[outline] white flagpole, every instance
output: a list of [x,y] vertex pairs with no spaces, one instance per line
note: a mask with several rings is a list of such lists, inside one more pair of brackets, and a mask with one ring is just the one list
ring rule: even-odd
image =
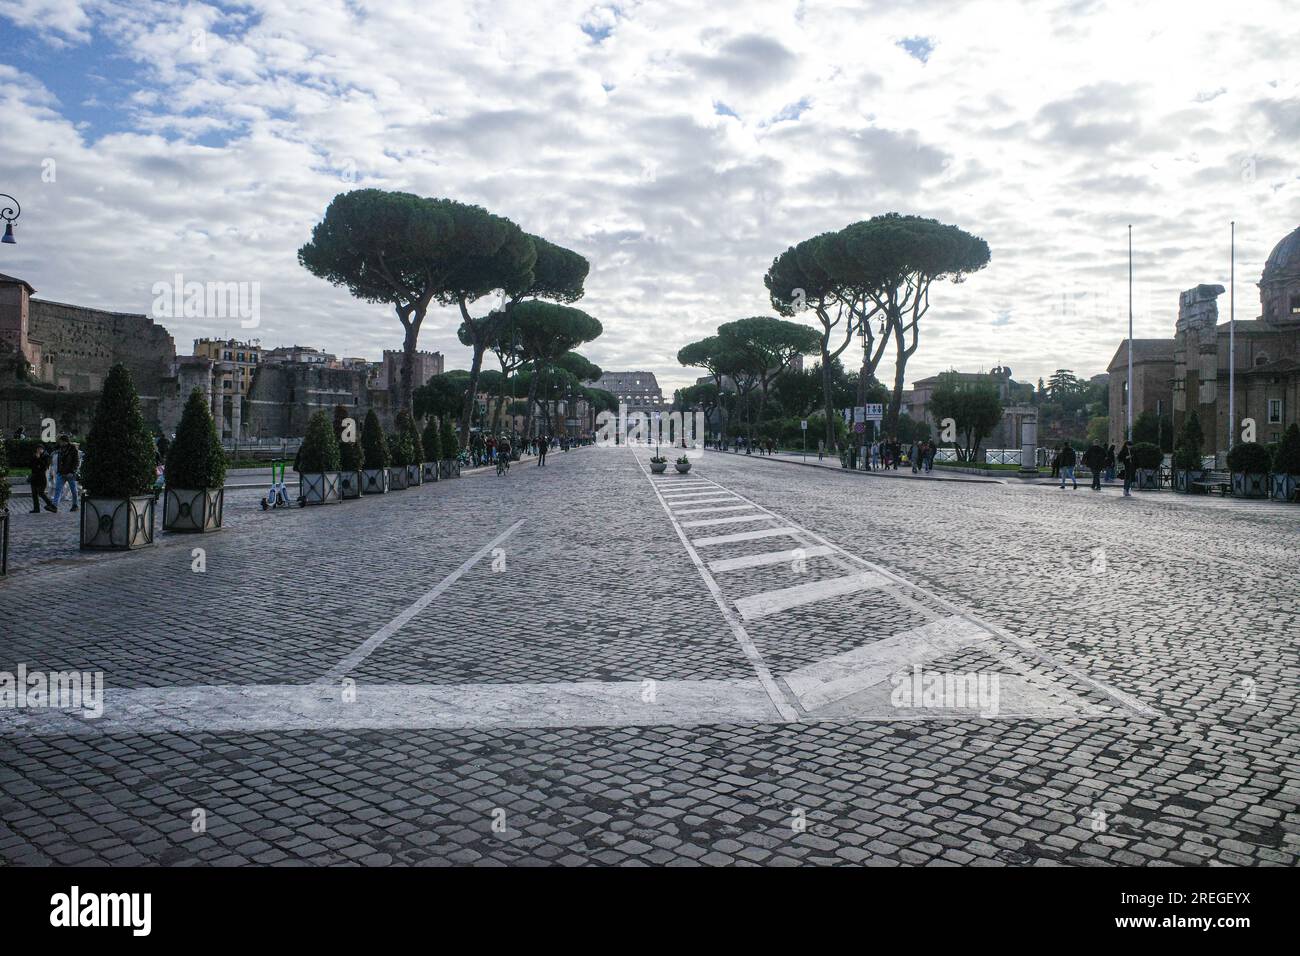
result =
[[1129,321],[1128,334],[1128,351],[1126,393],[1126,440],[1132,441],[1134,391],[1133,384],[1133,320],[1132,297],[1133,274],[1132,265],[1132,224],[1128,228],[1128,264],[1129,268],[1128,291],[1128,317]]
[[1235,397],[1235,221],[1231,221],[1230,263],[1230,325],[1229,348],[1229,396],[1228,439],[1227,448],[1231,450],[1236,430]]

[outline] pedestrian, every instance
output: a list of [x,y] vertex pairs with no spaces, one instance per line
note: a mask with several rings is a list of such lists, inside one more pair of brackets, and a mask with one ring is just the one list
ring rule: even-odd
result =
[[56,507],[61,503],[65,482],[68,486],[72,500],[71,511],[78,511],[79,498],[77,480],[77,473],[80,462],[79,451],[76,445],[72,443],[66,432],[58,437],[58,451],[53,499]]
[[1134,466],[1131,442],[1126,439],[1116,459],[1123,471],[1123,494],[1126,498],[1131,496],[1131,489],[1134,479]]
[[538,459],[537,464],[539,467],[545,465],[546,454],[549,444],[549,440],[544,436],[539,436],[537,443],[537,455]]
[[26,438],[24,426],[20,425],[14,430],[13,436],[12,436],[15,441],[20,441]]
[[57,507],[45,493],[48,485],[47,472],[51,464],[51,459],[43,444],[38,444],[35,449],[30,474],[30,483],[33,507],[31,513],[40,513],[41,507],[41,501],[44,501],[45,510],[49,512],[57,512]]
[[1107,447],[1105,455],[1105,479],[1108,483],[1114,481],[1117,461],[1115,445],[1111,442]]
[[909,457],[912,473],[917,474],[919,470],[918,460],[919,458],[919,450],[920,446],[917,442],[913,441],[909,450]]
[[1091,475],[1091,490],[1100,490],[1102,473],[1105,465],[1105,451],[1098,440],[1094,440],[1091,445],[1084,453],[1083,464],[1089,468]]
[[1073,447],[1067,443],[1063,443],[1059,451],[1060,471],[1060,489],[1064,489],[1067,478],[1072,482],[1072,490],[1077,490],[1077,483],[1074,471],[1077,458]]
[[1061,448],[1058,446],[1051,460],[1051,477],[1054,479],[1059,477],[1061,462]]

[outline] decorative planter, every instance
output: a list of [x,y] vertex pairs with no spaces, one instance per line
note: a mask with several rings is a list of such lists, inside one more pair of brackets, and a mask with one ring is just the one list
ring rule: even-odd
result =
[[387,492],[389,485],[389,471],[386,467],[377,469],[365,469],[361,472],[362,480],[362,494],[383,494]]
[[0,511],[0,576],[7,575],[8,542],[9,538],[9,512],[6,508]]
[[1193,485],[1203,479],[1206,474],[1205,470],[1192,470],[1176,469],[1174,473],[1175,483],[1176,490],[1183,493],[1190,493],[1194,491]]
[[421,464],[421,478],[424,483],[439,481],[439,473],[438,462],[433,462],[425,462]]
[[163,531],[202,533],[217,530],[222,526],[224,492],[222,488],[186,489],[165,487]]
[[80,546],[84,549],[127,550],[153,545],[156,501],[152,494],[122,498],[89,497],[83,495],[80,513]]
[[340,497],[345,500],[361,498],[363,481],[362,471],[341,471],[339,477]]
[[1277,500],[1290,501],[1295,497],[1297,486],[1300,482],[1300,476],[1289,474],[1275,474],[1271,475],[1272,483],[1272,497]]
[[329,472],[327,473],[301,473],[299,486],[300,490],[300,505],[316,505],[340,502],[341,498],[339,472]]
[[684,474],[689,472],[691,468],[691,462],[683,463],[677,462],[679,463],[674,463],[677,472]]
[[1269,496],[1269,476],[1265,473],[1245,473],[1235,472],[1231,474],[1232,492],[1234,496],[1246,498],[1260,498]]
[[661,474],[665,472],[667,467],[667,462],[658,462],[660,463],[651,462],[650,465],[651,471],[656,474]]
[[521,451],[512,447],[511,456],[511,461],[519,461],[521,457]]
[[422,467],[419,463],[406,466],[407,476],[407,486],[419,486],[422,482]]
[[[440,478],[457,478],[461,477],[461,469],[459,459],[444,459],[439,462],[439,468]],[[518,460],[517,454],[512,454],[512,460]]]
[[393,466],[388,469],[388,487],[390,491],[403,490],[408,487],[408,466]]
[[1134,487],[1138,490],[1158,490],[1159,486],[1158,469],[1147,469],[1137,468],[1135,472],[1136,481]]

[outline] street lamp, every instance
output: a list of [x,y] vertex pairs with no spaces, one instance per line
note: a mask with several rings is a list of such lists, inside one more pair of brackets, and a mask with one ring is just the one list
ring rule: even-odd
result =
[[0,198],[7,200],[13,204],[12,206],[6,205],[0,206],[0,217],[5,223],[5,229],[1,242],[9,244],[16,244],[14,233],[13,223],[18,219],[21,213],[21,208],[16,198],[8,194],[0,193]]

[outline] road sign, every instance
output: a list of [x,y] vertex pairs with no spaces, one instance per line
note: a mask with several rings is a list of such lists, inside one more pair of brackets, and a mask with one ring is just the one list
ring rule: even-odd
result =
[[857,433],[863,433],[865,430],[865,423],[859,422],[854,424],[854,431]]
[[883,421],[883,404],[868,404],[863,409],[865,413],[863,421]]
[[808,420],[801,420],[801,429],[806,431],[808,427]]

